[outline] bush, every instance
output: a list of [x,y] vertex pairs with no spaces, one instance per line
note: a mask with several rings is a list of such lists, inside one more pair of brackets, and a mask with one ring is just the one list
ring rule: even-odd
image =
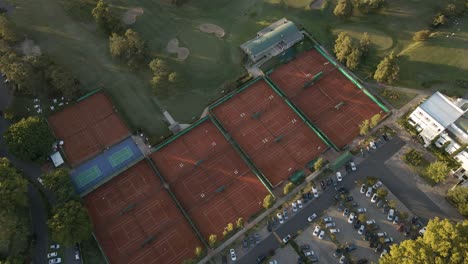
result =
[[456,188],[449,190],[448,193],[447,197],[450,202],[453,203],[460,213],[462,215],[465,217],[468,217],[468,202],[467,204],[468,198],[468,187],[456,187]]
[[446,162],[440,161],[437,161],[430,163],[425,172],[427,176],[435,182],[438,183],[444,181],[448,175],[450,171],[450,170]]
[[263,201],[263,207],[266,209],[270,208],[274,203],[274,198],[271,194],[267,194],[269,195],[266,195]]
[[400,95],[397,91],[389,89],[388,90],[387,88],[383,90],[382,95],[384,98],[390,101],[395,101],[399,100],[401,96]]
[[422,31],[415,32],[413,36],[413,40],[416,41],[425,41],[430,37],[431,33],[431,31],[429,30],[420,30]]
[[294,183],[290,182],[289,182],[284,186],[283,193],[285,195],[286,195],[291,192],[294,188],[295,187]]
[[412,166],[416,166],[415,167],[426,165],[428,163],[424,158],[421,152],[419,152],[413,149],[410,150],[404,154],[403,159],[406,163]]

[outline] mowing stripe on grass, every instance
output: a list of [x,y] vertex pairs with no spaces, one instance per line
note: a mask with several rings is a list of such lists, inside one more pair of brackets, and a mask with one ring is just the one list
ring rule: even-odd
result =
[[108,159],[112,167],[115,167],[127,160],[131,158],[133,155],[133,153],[128,146],[116,152],[110,156],[109,157]]
[[76,182],[78,183],[79,187],[81,187],[85,185],[102,175],[102,173],[100,169],[99,169],[97,165],[93,166],[79,174],[76,178]]

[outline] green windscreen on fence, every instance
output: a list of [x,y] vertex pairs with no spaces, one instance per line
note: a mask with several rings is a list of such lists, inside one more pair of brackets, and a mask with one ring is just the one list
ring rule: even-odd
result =
[[349,161],[351,160],[353,156],[350,152],[351,151],[346,151],[332,163],[330,165],[330,169],[334,170],[332,171],[336,171],[338,170],[343,166]]

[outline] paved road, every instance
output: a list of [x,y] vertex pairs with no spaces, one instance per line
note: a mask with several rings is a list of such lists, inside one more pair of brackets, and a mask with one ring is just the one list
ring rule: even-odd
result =
[[[374,176],[379,177],[384,184],[412,211],[417,215],[428,219],[436,216],[441,217],[447,217],[438,206],[431,201],[424,193],[417,188],[411,177],[405,177],[405,172],[400,170],[401,174],[395,175],[391,169],[384,164],[389,159],[405,145],[404,141],[397,137],[395,138],[381,146],[358,166],[358,171],[346,175],[343,180],[342,185],[349,189],[354,188],[356,179],[368,176]],[[335,193],[333,188],[328,188],[325,192],[321,193],[320,197],[312,201],[305,204],[304,208],[288,221],[275,230],[276,234],[281,238],[289,234],[294,234],[299,230],[303,230],[308,226],[307,217],[313,213],[319,214],[329,207],[334,203],[333,197]],[[248,264],[255,263],[256,256],[263,255],[267,255],[271,249],[276,249],[280,247],[280,243],[274,235],[271,234],[252,250],[237,262],[241,264]]]

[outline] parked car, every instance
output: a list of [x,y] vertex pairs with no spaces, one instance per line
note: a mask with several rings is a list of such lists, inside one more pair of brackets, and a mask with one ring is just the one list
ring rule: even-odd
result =
[[353,222],[355,218],[355,214],[353,213],[351,213],[348,219],[348,223],[353,223]]
[[336,177],[338,182],[341,182],[342,181],[342,177],[341,172],[337,171],[339,172],[336,172]]
[[335,228],[328,230],[332,233],[339,233],[340,231],[340,229],[338,228]]
[[248,248],[249,246],[248,240],[246,239],[244,239],[242,243],[243,247],[244,248]]
[[285,220],[288,220],[288,210],[285,208],[283,211],[283,216]]
[[339,263],[342,264],[348,263],[347,262],[346,258],[343,254],[339,260]]
[[376,234],[378,235],[376,236],[381,237],[386,237],[388,235],[387,232],[380,232]]
[[49,259],[49,264],[57,264],[62,262],[61,259],[62,258],[55,258],[53,259]]
[[325,182],[323,180],[321,181],[320,182],[320,183],[322,190],[325,190],[326,188]]
[[347,245],[344,249],[346,252],[350,252],[357,249],[357,247],[353,244],[347,244]]
[[382,186],[382,182],[381,181],[377,181],[373,186],[373,188],[377,190],[379,188]]
[[375,150],[377,147],[374,141],[371,141],[369,144],[370,147]]
[[80,260],[80,248],[78,244],[76,244],[75,247],[75,260]]
[[346,199],[346,201],[351,202],[349,201],[353,201],[353,196],[347,196]]
[[319,235],[318,238],[322,240],[324,237],[325,233],[326,232],[322,230]]
[[317,214],[313,213],[312,215],[307,218],[308,222],[312,222],[317,218]]
[[378,197],[377,193],[374,193],[371,199],[371,203],[376,203],[378,199]]
[[349,214],[349,209],[347,208],[345,208],[343,214],[343,216],[348,216]]
[[362,194],[366,193],[367,186],[364,184],[362,184],[360,189],[360,193]]
[[292,210],[293,212],[297,212],[297,205],[294,201],[292,204]]
[[320,232],[320,227],[318,226],[316,226],[313,232],[314,237],[315,236],[318,236]]
[[231,248],[230,251],[231,260],[234,261],[238,260],[237,259],[237,258],[236,254],[235,249]]
[[390,237],[387,238],[383,241],[386,243],[393,243],[394,241],[394,239]]
[[282,240],[284,244],[286,244],[290,241],[291,237],[291,235],[289,234],[282,239]]
[[297,205],[299,209],[302,209],[303,208],[303,204],[301,200],[299,200],[301,199],[297,200]]
[[260,243],[260,239],[258,234],[257,233],[253,236],[255,236],[255,240],[256,244],[259,244]]
[[352,171],[356,171],[357,170],[356,163],[355,165],[354,161],[352,161],[348,164],[350,164]]
[[331,222],[333,220],[332,217],[328,216],[326,217],[324,217],[323,220],[325,222]]
[[358,208],[357,211],[357,213],[363,213],[367,212],[367,209],[365,208]]
[[387,220],[389,221],[393,221],[393,220],[395,216],[395,211],[394,209],[390,209],[387,216]]
[[284,222],[283,217],[281,213],[277,213],[277,217],[279,221],[280,224],[283,224]]
[[249,240],[251,245],[253,246],[255,243],[254,235],[252,234],[250,235],[249,236]]
[[326,223],[325,227],[327,228],[334,227],[337,225],[333,222],[328,222],[330,223]]
[[339,188],[338,188],[337,192],[341,194],[348,194],[349,192],[345,187],[341,187]]
[[377,222],[373,219],[369,220],[367,220],[366,223],[367,225],[371,225],[376,223]]
[[382,208],[383,204],[383,200],[379,200],[376,205],[378,208]]
[[57,257],[58,253],[56,252],[52,252],[47,254],[47,258],[52,258]]
[[60,245],[58,244],[52,244],[51,246],[50,244],[50,249],[59,249],[60,247]]
[[384,249],[381,254],[380,257],[381,259],[384,255],[388,254],[388,253],[387,249]]
[[257,264],[261,264],[262,263],[266,260],[266,256],[262,255],[261,255],[257,257],[256,260]]
[[358,231],[358,234],[362,235],[363,234],[365,230],[365,226],[363,225],[361,225]]
[[372,193],[373,193],[373,191],[372,187],[368,187],[366,194],[366,197],[371,197]]
[[398,224],[399,222],[399,217],[397,216],[396,215],[393,221],[393,224]]
[[314,198],[318,198],[319,197],[317,188],[313,187],[312,186],[312,190],[314,197]]
[[[307,195],[307,199],[310,200],[312,199],[312,195],[311,192],[308,192]],[[318,197],[318,192],[317,195],[316,197]],[[315,193],[314,196],[315,198]]]
[[426,231],[426,227],[422,227],[424,228],[420,229],[418,233],[419,233],[422,237]]

